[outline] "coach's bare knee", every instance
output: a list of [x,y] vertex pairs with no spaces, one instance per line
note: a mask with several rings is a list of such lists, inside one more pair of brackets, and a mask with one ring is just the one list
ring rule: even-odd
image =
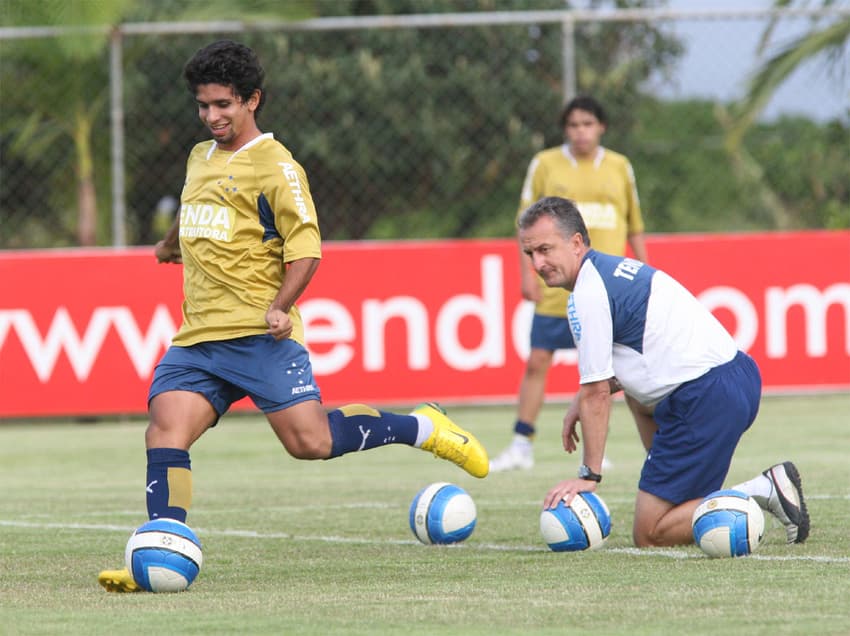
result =
[[639,548],[657,547],[661,547],[663,544],[656,539],[650,536],[635,533],[633,536],[633,541],[635,546]]
[[639,548],[652,547],[658,547],[657,543],[650,534],[644,531],[640,531],[637,529],[633,529],[633,542],[635,546]]

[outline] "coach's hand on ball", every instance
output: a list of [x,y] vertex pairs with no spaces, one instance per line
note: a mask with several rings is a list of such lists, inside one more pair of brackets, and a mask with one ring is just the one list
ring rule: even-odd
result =
[[597,488],[598,482],[587,479],[574,478],[562,481],[549,490],[544,500],[544,509],[551,509],[556,507],[559,501],[563,500],[568,506],[577,493],[582,492],[594,492]]

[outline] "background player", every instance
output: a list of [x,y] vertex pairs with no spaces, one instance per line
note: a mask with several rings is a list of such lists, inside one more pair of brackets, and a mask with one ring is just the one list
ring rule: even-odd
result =
[[[568,197],[576,202],[583,216],[594,247],[611,254],[624,254],[627,241],[637,259],[647,262],[643,221],[632,166],[626,157],[599,145],[609,121],[602,107],[592,96],[578,96],[565,106],[559,121],[567,141],[562,145],[541,151],[530,162],[521,196],[519,214],[535,201],[547,196]],[[535,302],[530,338],[530,353],[520,386],[513,440],[509,447],[490,462],[492,472],[532,468],[534,463],[532,444],[538,416],[544,399],[547,376],[556,350],[575,348],[565,313],[568,294],[563,288],[550,288],[537,276],[528,258],[521,253],[521,289],[524,298]],[[638,407],[630,402],[633,412]]]

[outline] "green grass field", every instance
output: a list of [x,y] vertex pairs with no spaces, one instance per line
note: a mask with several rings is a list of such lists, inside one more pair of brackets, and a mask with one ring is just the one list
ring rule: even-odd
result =
[[[850,634],[850,542],[848,538],[850,395],[765,398],[759,418],[739,447],[726,485],[739,483],[779,460],[794,459],[801,471],[812,520],[811,538],[805,545],[785,545],[783,528],[768,517],[765,540],[756,556],[738,559],[709,560],[697,547],[639,550],[631,547],[632,504],[643,454],[625,405],[617,403],[607,453],[614,463],[599,492],[612,510],[614,529],[603,550],[577,554],[549,552],[540,537],[538,523],[542,498],[552,484],[574,474],[580,459],[560,450],[561,405],[547,406],[541,418],[535,470],[474,479],[453,465],[408,447],[390,447],[326,462],[300,462],[286,455],[261,416],[228,416],[193,447],[194,499],[189,521],[204,543],[205,564],[196,582],[186,594],[107,594],[95,583],[98,570],[122,565],[124,545],[133,529],[145,521],[143,422],[0,424],[0,634],[625,634]],[[471,538],[459,546],[425,546],[417,542],[408,526],[408,507],[417,490],[434,481],[452,481],[467,489],[478,506],[478,524]],[[494,455],[509,441],[513,410],[507,407],[451,408],[454,419],[474,431]]]

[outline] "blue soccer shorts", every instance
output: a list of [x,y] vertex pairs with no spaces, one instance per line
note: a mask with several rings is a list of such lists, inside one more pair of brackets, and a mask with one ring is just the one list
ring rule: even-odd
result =
[[530,342],[532,348],[554,351],[560,349],[575,349],[575,344],[567,316],[561,317],[540,315],[535,313],[532,320]]
[[757,365],[749,355],[739,351],[733,360],[715,368],[698,378],[683,384],[656,405],[653,415],[658,428],[643,467],[639,483],[639,489],[676,504],[702,497],[721,488],[728,472],[734,451],[741,437],[754,421],[758,411],[761,393],[761,377]]
[[220,417],[234,402],[247,396],[265,413],[275,412],[307,400],[321,400],[320,391],[314,379],[308,352],[301,344],[289,339],[277,341],[270,335],[257,335],[227,340],[204,342],[189,346],[171,346],[156,367],[147,402],[157,395],[166,391],[179,390],[199,393],[209,401]]

